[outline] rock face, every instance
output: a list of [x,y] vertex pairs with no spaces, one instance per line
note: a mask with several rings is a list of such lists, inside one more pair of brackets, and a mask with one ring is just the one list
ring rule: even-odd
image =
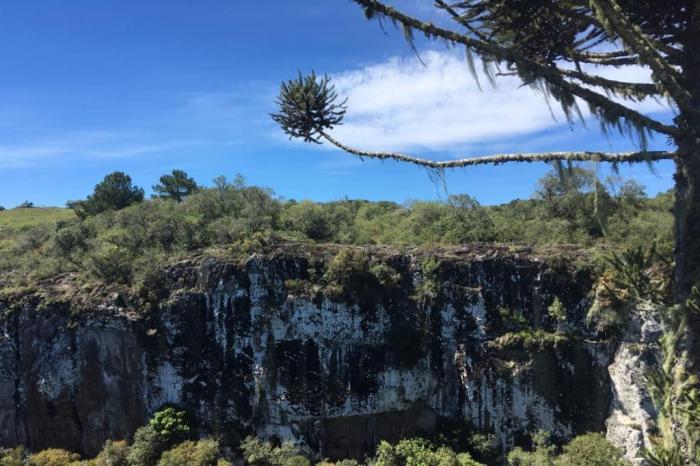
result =
[[[436,431],[445,419],[466,422],[474,428],[494,434],[501,449],[525,440],[525,433],[543,429],[562,439],[587,431],[604,429],[612,394],[608,370],[615,348],[586,334],[582,322],[589,304],[592,276],[561,261],[558,265],[526,254],[484,248],[452,252],[429,258],[403,254],[371,255],[397,273],[393,284],[366,273],[350,273],[346,283],[330,285],[322,280],[329,261],[316,254],[284,251],[251,257],[241,266],[225,259],[200,258],[170,266],[152,291],[162,297],[150,308],[134,297],[116,294],[99,305],[77,305],[75,299],[34,298],[2,303],[0,350],[0,442],[5,445],[27,444],[32,450],[58,446],[89,454],[97,453],[106,439],[128,438],[157,408],[175,403],[191,413],[201,434],[213,434],[232,445],[246,435],[293,440],[328,458],[359,457],[372,452],[378,441]],[[556,295],[565,306],[572,332],[555,335],[556,325],[545,311]],[[540,329],[514,333],[514,328]]]
[[659,311],[652,306],[641,305],[631,317],[631,321],[627,331],[615,354],[614,360],[609,369],[613,392],[612,413],[606,422],[607,430],[607,439],[613,444],[624,450],[625,456],[632,464],[641,465],[648,464],[641,454],[646,449],[651,449],[650,434],[655,433],[657,413],[647,386],[646,375],[658,365],[659,353],[658,341],[662,333],[662,327],[658,319]]

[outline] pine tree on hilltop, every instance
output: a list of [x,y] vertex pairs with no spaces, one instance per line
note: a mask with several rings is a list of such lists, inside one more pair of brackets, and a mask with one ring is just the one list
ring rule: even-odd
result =
[[167,198],[180,202],[187,196],[199,190],[199,187],[193,178],[188,176],[186,172],[178,169],[174,169],[171,174],[167,174],[160,177],[160,183],[154,186],[153,185],[154,197]]

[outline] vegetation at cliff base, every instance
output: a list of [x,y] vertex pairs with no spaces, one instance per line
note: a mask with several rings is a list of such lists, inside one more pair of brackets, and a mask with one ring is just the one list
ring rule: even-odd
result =
[[[485,466],[477,460],[472,452],[456,450],[450,446],[433,442],[424,438],[414,438],[404,439],[394,444],[382,440],[377,447],[374,456],[366,459],[314,460],[312,455],[289,442],[273,443],[249,437],[244,440],[234,449],[223,449],[216,439],[207,437],[197,438],[194,431],[188,423],[186,414],[174,407],[168,407],[156,412],[146,425],[138,429],[131,444],[123,440],[107,440],[102,450],[93,459],[83,459],[76,453],[56,448],[51,448],[32,454],[24,448],[0,449],[0,465],[5,466],[229,466],[241,463],[246,466],[470,466]],[[622,458],[620,451],[609,444],[601,434],[591,433],[578,436],[560,448],[549,443],[547,433],[541,432],[534,435],[532,441],[533,447],[530,451],[518,447],[507,453],[507,463],[511,466],[562,466],[566,465],[593,466],[624,466],[628,464]],[[477,448],[483,455],[484,450]]]

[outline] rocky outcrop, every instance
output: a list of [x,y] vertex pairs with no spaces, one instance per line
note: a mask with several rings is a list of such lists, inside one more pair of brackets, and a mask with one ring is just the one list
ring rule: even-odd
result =
[[[582,323],[589,304],[592,276],[585,268],[575,269],[569,261],[548,261],[529,254],[482,246],[430,255],[371,250],[372,260],[390,266],[398,280],[390,284],[364,274],[332,287],[323,278],[331,251],[280,250],[239,262],[206,256],[172,265],[152,284],[157,300],[117,293],[96,303],[81,299],[32,296],[2,303],[0,355],[0,442],[5,445],[25,444],[34,449],[58,446],[93,455],[106,439],[128,438],[154,411],[167,404],[177,404],[190,412],[200,433],[216,435],[231,446],[248,434],[295,441],[326,457],[364,456],[380,441],[435,431],[446,418],[494,434],[501,449],[526,440],[526,433],[543,429],[562,439],[590,430],[603,430],[612,395],[608,371],[615,348],[587,333]],[[556,296],[563,302],[572,331],[561,335],[545,310]]]
[[607,439],[614,445],[622,449],[626,457],[632,464],[641,465],[647,464],[643,456],[644,449],[652,449],[651,434],[658,434],[656,423],[657,413],[648,389],[647,376],[659,365],[659,339],[662,334],[662,326],[658,319],[659,311],[656,306],[640,303],[636,311],[632,313],[628,327],[615,355],[613,363],[608,367],[614,395],[610,415],[606,422]]

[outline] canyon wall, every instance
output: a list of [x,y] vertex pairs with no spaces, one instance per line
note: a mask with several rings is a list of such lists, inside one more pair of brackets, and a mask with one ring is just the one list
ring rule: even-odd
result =
[[[203,256],[172,264],[134,294],[107,287],[101,290],[76,287],[68,276],[46,285],[43,290],[4,299],[0,305],[0,444],[11,446],[22,443],[35,450],[57,446],[93,455],[107,439],[128,439],[158,408],[173,403],[189,411],[201,435],[215,435],[231,446],[247,435],[293,441],[327,458],[358,457],[371,453],[379,440],[434,432],[448,419],[494,435],[501,450],[527,440],[527,434],[542,428],[562,440],[587,431],[603,431],[610,412],[613,392],[608,370],[617,348],[587,331],[584,320],[591,301],[592,273],[572,257],[546,259],[526,251],[477,246],[431,253],[367,249],[373,263],[392,280],[351,269],[342,280],[329,281],[327,269],[336,249],[284,248],[240,260]],[[556,296],[566,308],[567,324],[559,326],[546,312]]]

